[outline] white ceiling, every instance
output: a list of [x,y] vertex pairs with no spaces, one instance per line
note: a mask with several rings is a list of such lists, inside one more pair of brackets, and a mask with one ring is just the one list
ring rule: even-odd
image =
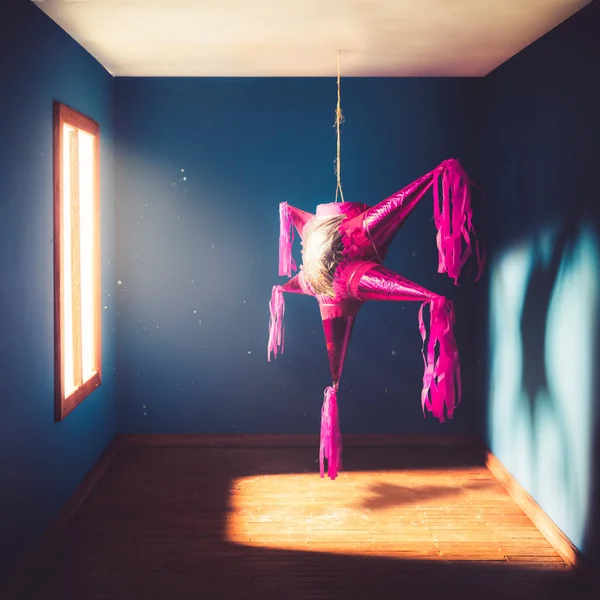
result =
[[341,76],[483,76],[586,5],[592,0],[32,0],[48,15],[111,72],[115,76],[335,76],[337,69],[337,50],[341,51]]

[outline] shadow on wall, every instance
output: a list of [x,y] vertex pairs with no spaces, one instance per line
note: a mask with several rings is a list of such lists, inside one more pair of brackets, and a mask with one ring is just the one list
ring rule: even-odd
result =
[[592,227],[573,217],[538,231],[501,254],[491,266],[490,301],[490,362],[488,429],[492,450],[578,548],[589,556],[598,537],[593,533],[595,514],[595,483],[593,476],[598,464],[594,454],[594,446],[597,435],[597,395],[594,366],[598,358],[598,310],[600,306],[600,247],[597,234]]

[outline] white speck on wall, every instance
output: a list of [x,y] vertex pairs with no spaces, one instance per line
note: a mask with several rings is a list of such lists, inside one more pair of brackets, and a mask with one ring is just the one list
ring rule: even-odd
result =
[[120,280],[118,280],[117,283],[117,285],[121,286],[122,285],[122,281]]

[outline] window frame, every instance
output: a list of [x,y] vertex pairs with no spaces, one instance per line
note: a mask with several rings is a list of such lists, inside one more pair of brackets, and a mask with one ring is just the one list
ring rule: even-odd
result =
[[[100,128],[97,122],[77,111],[55,100],[53,106],[53,173],[54,265],[54,335],[55,391],[54,413],[55,421],[61,421],[102,384],[101,293],[100,249]],[[92,300],[94,315],[93,329],[94,339],[93,375],[66,397],[64,388],[63,365],[65,358],[65,334],[62,313],[64,292],[63,287],[63,205],[62,196],[64,187],[63,174],[64,124],[93,136],[93,175],[92,198],[93,238],[92,247],[94,271],[92,278],[95,288]]]

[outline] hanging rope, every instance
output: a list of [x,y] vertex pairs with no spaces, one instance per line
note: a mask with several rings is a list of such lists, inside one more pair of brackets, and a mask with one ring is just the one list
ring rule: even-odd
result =
[[340,52],[338,49],[337,74],[337,106],[335,116],[335,124],[337,136],[337,157],[335,163],[335,169],[337,182],[335,198],[335,202],[338,202],[338,193],[344,203],[344,199],[341,182],[341,155],[340,126],[344,119],[341,108],[340,79]]

